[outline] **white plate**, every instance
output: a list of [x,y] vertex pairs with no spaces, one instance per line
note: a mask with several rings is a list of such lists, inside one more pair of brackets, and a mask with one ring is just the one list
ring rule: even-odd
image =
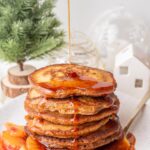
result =
[[[3,128],[3,125],[7,122],[13,122],[18,124],[25,125],[25,122],[24,117],[26,113],[24,109],[24,104],[25,96],[27,95],[23,94],[25,95],[20,96],[13,100],[9,101],[0,108],[0,132]],[[137,141],[136,146],[136,150],[149,150],[150,144],[150,101],[146,106],[144,110],[139,116],[137,120],[134,124],[132,128],[132,132],[135,134]],[[127,95],[120,92],[115,93],[117,94],[121,102],[121,105],[119,114],[122,125],[124,126],[128,120],[135,108],[138,102],[138,100],[137,100],[132,97]]]
[[0,107],[0,132],[3,128],[3,125],[7,122],[13,122],[19,124],[24,125],[25,123],[24,117],[26,113],[24,109],[24,102],[26,94],[25,94],[23,95],[22,95],[12,100],[7,101],[5,104]]

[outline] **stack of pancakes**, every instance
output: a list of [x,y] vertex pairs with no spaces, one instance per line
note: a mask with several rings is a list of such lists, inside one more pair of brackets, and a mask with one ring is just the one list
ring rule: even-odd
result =
[[113,92],[115,91],[116,87],[116,83],[111,73],[101,70],[73,64],[64,64],[62,65],[54,65],[43,68],[32,73],[30,77],[30,80],[33,85],[29,92],[25,102],[25,108],[28,113],[26,117],[27,122],[26,129],[27,133],[37,139],[41,143],[45,145],[49,149],[65,149],[88,150],[95,149],[101,147],[121,138],[123,134],[121,126],[118,119],[117,114],[119,107],[119,101]]

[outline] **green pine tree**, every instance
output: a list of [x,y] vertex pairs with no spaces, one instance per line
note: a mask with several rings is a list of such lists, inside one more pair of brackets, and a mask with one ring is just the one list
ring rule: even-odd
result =
[[20,70],[23,70],[23,65],[25,61],[41,57],[60,47],[64,42],[63,37],[64,39],[64,32],[58,27],[60,27],[60,23],[55,16],[53,12],[53,8],[55,7],[55,0],[43,0],[40,4],[39,0],[0,0],[0,59],[5,61],[18,63]]

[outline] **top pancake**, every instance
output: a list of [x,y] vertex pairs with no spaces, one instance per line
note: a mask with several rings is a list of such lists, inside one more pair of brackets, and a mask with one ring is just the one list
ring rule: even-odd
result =
[[116,87],[116,82],[113,77],[113,75],[109,72],[102,70],[99,69],[82,66],[75,64],[61,64],[57,65],[53,65],[42,68],[36,71],[29,76],[29,78],[30,82],[38,88],[44,96],[51,98],[63,98],[73,96],[100,96],[108,94],[113,93]]

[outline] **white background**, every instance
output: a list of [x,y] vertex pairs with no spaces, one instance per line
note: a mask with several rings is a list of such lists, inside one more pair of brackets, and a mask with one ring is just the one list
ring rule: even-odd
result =
[[[103,12],[107,10],[112,9],[119,6],[125,6],[126,9],[134,15],[144,20],[147,24],[149,27],[150,21],[150,0],[70,0],[71,2],[71,23],[72,29],[81,31],[87,34],[88,34],[89,30],[91,26],[94,22]],[[55,10],[57,15],[62,22],[63,24],[64,29],[67,29],[67,0],[58,0],[57,3],[56,10]]]

